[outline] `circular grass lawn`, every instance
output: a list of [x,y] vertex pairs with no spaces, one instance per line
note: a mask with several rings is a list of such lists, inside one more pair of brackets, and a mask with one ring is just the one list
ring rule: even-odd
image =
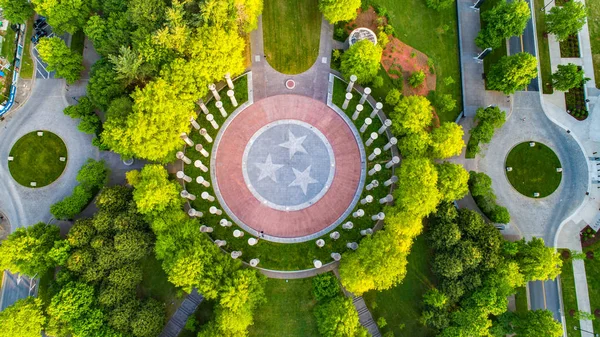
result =
[[[9,156],[14,158],[8,162],[9,171],[14,179],[20,184],[27,187],[42,187],[50,184],[60,177],[65,168],[66,164],[67,151],[66,146],[60,137],[48,131],[35,131],[25,135],[17,141],[11,150]],[[43,136],[38,136],[38,132],[43,132]],[[61,161],[59,157],[65,157],[65,161]],[[37,186],[31,186],[31,182],[35,182]]]
[[539,193],[539,198],[545,197],[553,193],[558,188],[563,174],[556,170],[562,166],[557,156],[552,149],[545,145],[535,142],[535,146],[531,147],[529,142],[524,142],[514,147],[508,155],[506,162],[506,168],[511,167],[512,171],[506,171],[508,179],[514,188],[522,194],[529,197],[534,197],[534,193]]

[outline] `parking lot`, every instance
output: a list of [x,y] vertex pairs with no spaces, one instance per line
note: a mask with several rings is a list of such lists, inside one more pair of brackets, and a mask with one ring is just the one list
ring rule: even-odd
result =
[[[51,72],[47,70],[47,65],[41,58],[37,49],[37,44],[34,44],[33,51],[33,58],[36,65],[36,70],[35,77],[38,78],[48,79],[49,78],[54,78],[55,72],[53,71]],[[44,31],[47,37],[51,37],[55,35],[53,31],[51,26],[47,24],[43,24],[41,29],[36,29],[33,34],[35,36],[38,31]]]

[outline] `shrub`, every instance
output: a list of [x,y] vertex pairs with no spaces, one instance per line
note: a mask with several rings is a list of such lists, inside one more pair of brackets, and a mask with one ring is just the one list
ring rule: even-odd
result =
[[474,158],[479,152],[479,143],[489,143],[494,135],[496,129],[501,127],[505,121],[505,112],[500,110],[498,107],[490,107],[486,108],[478,108],[475,118],[478,122],[477,126],[470,131],[471,135],[467,144],[466,158]]
[[324,301],[322,300],[333,298],[339,295],[341,289],[338,282],[336,277],[331,273],[324,273],[326,274],[321,274],[313,278],[312,282],[313,284],[313,292],[315,297],[317,301]]
[[408,81],[410,85],[414,88],[416,88],[420,87],[423,83],[425,79],[425,73],[421,70],[420,70],[411,74]]
[[366,84],[372,82],[377,75],[380,66],[380,62],[383,50],[380,46],[374,44],[368,40],[361,40],[351,46],[342,56],[341,66],[340,69],[345,78],[350,78],[351,75],[356,75],[358,84]]
[[496,197],[491,186],[491,178],[484,173],[480,173],[471,171],[469,181],[469,189],[477,205],[484,214],[494,223],[510,223],[510,215],[508,211],[505,207],[501,206],[496,203]]
[[372,87],[375,88],[380,88],[384,85],[384,81],[382,77],[380,76],[376,76],[373,81],[372,83]]
[[385,100],[386,104],[394,106],[399,102],[402,96],[402,95],[399,90],[394,88],[395,89],[390,90],[386,96]]
[[383,327],[387,326],[387,322],[385,318],[383,317],[379,317],[377,320],[377,326],[380,328],[385,328]]

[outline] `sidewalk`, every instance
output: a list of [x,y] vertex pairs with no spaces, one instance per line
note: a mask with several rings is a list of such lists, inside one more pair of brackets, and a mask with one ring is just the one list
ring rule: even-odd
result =
[[[543,108],[548,118],[563,128],[569,131],[576,140],[587,159],[589,180],[587,191],[588,192],[581,206],[569,217],[563,221],[554,239],[554,247],[566,248],[577,251],[582,251],[579,234],[580,230],[588,224],[597,229],[600,203],[600,191],[593,182],[598,180],[597,163],[591,159],[598,155],[594,153],[600,149],[600,104],[596,104],[598,99],[598,91],[595,87],[589,32],[587,22],[579,33],[581,58],[562,58],[560,52],[560,46],[554,35],[548,36],[552,72],[556,71],[558,66],[570,63],[582,66],[586,77],[591,79],[586,85],[587,96],[590,101],[589,105],[590,113],[588,118],[583,121],[579,121],[567,114],[564,93],[556,90],[550,95],[542,95],[542,102]],[[573,264],[574,277],[578,308],[583,311],[592,312],[586,275],[584,261],[576,260]],[[593,332],[592,321],[581,321],[580,322],[581,329]],[[556,4],[552,2],[545,11],[549,11]]]

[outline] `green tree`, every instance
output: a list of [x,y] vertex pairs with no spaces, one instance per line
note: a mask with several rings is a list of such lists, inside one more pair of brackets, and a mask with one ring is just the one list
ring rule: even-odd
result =
[[52,259],[58,266],[63,266],[66,264],[71,248],[67,240],[56,240],[53,247],[48,253],[48,257]]
[[114,247],[116,251],[124,260],[131,261],[136,261],[142,259],[150,253],[151,243],[151,238],[148,234],[142,231],[133,230],[129,230],[118,233],[114,237]]
[[101,211],[105,211],[109,213],[115,214],[123,212],[127,209],[129,205],[129,201],[132,200],[132,189],[125,186],[119,185],[108,187],[104,188],[98,195],[95,201],[96,205]]
[[361,0],[320,0],[319,4],[319,8],[322,13],[327,20],[332,24],[342,21],[350,21],[356,18],[358,9],[361,5]]
[[53,216],[57,219],[72,219],[84,209],[87,205],[93,196],[92,192],[81,185],[79,185],[74,188],[73,193],[62,200],[54,204],[50,207],[50,211]]
[[564,41],[571,35],[576,35],[582,28],[585,23],[587,15],[587,11],[583,3],[573,1],[569,1],[560,6],[554,6],[545,16],[547,32],[556,35],[557,41]]
[[113,65],[114,69],[117,73],[117,79],[122,80],[127,84],[143,82],[143,79],[148,75],[143,66],[144,65],[143,60],[137,52],[128,47],[121,45],[119,50],[118,55],[109,55],[108,58]]
[[380,67],[380,62],[383,50],[380,46],[374,44],[370,41],[365,39],[354,43],[342,56],[340,70],[344,77],[348,79],[352,75],[356,75],[358,84],[366,84],[372,82],[375,77],[376,77]]
[[459,155],[461,154],[462,150],[465,145],[463,139],[464,132],[462,128],[459,124],[450,122],[444,122],[440,127],[434,128],[431,132],[431,153],[434,158],[440,159],[444,159]]
[[91,11],[91,1],[69,0],[33,0],[32,2],[36,11],[37,12],[42,15],[48,17],[48,23],[53,27],[54,31],[60,34],[67,32],[73,34],[85,26],[86,23]]
[[426,305],[431,306],[437,308],[441,308],[445,307],[448,302],[448,299],[446,295],[437,289],[433,288],[423,295],[423,301]]
[[401,136],[410,133],[415,133],[424,130],[431,125],[433,117],[433,112],[430,101],[422,96],[414,95],[403,97],[395,108],[393,112],[390,113],[390,117],[393,121],[392,130],[397,135]]
[[[122,81],[118,80],[116,72],[113,70],[112,65],[107,59],[101,59],[92,65],[89,83],[88,84],[88,95],[91,101],[101,110],[106,111],[111,103],[112,102],[125,93],[125,85]],[[131,109],[131,104],[129,106]]]
[[331,273],[324,273],[313,277],[312,281],[313,289],[313,293],[318,302],[320,301],[333,298],[339,295],[341,290],[336,277]]
[[31,3],[26,0],[0,0],[0,8],[2,8],[2,16],[12,23],[25,23],[34,13]]
[[83,96],[79,98],[79,99],[77,104],[68,106],[63,110],[64,114],[73,118],[82,118],[82,117],[94,114],[94,105],[91,101],[87,96]]
[[456,107],[456,101],[452,96],[451,94],[436,94],[435,99],[435,105],[439,112],[448,112],[453,111]]
[[586,78],[583,70],[577,65],[570,63],[566,65],[558,65],[558,68],[556,72],[552,74],[552,84],[555,89],[561,91],[567,91],[571,89],[579,86],[589,80],[589,78]]
[[430,160],[422,158],[417,158],[413,159],[407,159],[403,161],[398,174],[399,179],[398,183],[398,187],[394,192],[394,197],[397,209],[406,211],[418,218],[422,218],[435,210],[442,196],[437,188],[438,174],[434,165]]
[[48,65],[47,69],[50,71],[56,71],[57,76],[65,79],[70,85],[79,79],[84,68],[82,62],[82,56],[68,48],[64,41],[58,37],[43,37],[40,41],[37,47],[39,53],[41,57]]
[[518,90],[525,88],[537,75],[537,59],[530,54],[523,52],[508,56],[504,56],[496,64],[492,65],[491,69],[487,77],[488,85],[491,90],[496,90],[501,91],[505,94],[511,94]]
[[429,133],[423,130],[418,132],[410,133],[403,137],[401,141],[399,142],[398,147],[404,159],[405,158],[418,158],[426,156],[430,148],[432,141]]
[[563,329],[561,324],[554,319],[552,313],[547,310],[531,310],[521,314],[517,314],[508,312],[500,316],[499,320],[503,327],[499,335],[513,334],[517,337],[535,337],[539,336],[558,337],[563,335]]
[[89,158],[79,171],[76,178],[79,183],[86,189],[92,191],[97,191],[102,187],[108,182],[108,178],[110,171],[103,160],[97,161]]
[[172,208],[178,208],[182,205],[179,196],[179,185],[175,182],[169,181],[168,177],[168,173],[165,168],[159,165],[147,165],[140,171],[131,171],[127,173],[127,179],[130,185],[134,186],[133,198],[137,206],[138,211],[142,214],[158,216],[166,210]]
[[72,247],[82,247],[88,245],[92,239],[96,235],[96,231],[93,225],[93,219],[78,219],[74,224],[69,231],[67,238],[68,243]]
[[131,291],[135,290],[136,286],[142,281],[143,273],[142,269],[140,264],[135,263],[131,263],[115,269],[111,271],[108,277],[108,281],[120,289],[124,291]]
[[426,76],[424,72],[422,70],[418,70],[418,71],[413,72],[409,77],[408,81],[410,86],[414,88],[417,88],[421,86],[424,82]]
[[98,15],[94,15],[88,20],[84,30],[85,34],[93,43],[95,48],[100,54],[105,56],[118,53],[120,47],[131,44],[131,33],[134,29],[125,12],[115,12],[109,14],[107,18],[104,18]]
[[317,305],[315,309],[315,316],[317,320],[317,325],[320,335],[326,337],[336,337],[355,336],[359,326],[358,314],[350,298],[336,297],[322,304]]
[[395,106],[399,102],[402,97],[402,95],[400,91],[398,89],[394,88],[387,93],[385,100],[386,104],[393,106]]
[[482,14],[482,21],[485,23],[475,40],[477,46],[483,49],[490,47],[494,49],[500,47],[504,40],[514,36],[518,36],[522,34],[531,15],[529,5],[522,0],[510,2],[503,1],[490,10],[486,11]]
[[19,227],[4,240],[0,245],[0,270],[8,270],[14,273],[21,273],[30,276],[41,275],[54,266],[54,262],[47,254],[52,250],[55,241],[59,240],[59,227],[41,222],[25,228]]
[[63,287],[56,295],[52,297],[51,301],[47,310],[48,315],[52,318],[65,323],[71,323],[85,315],[93,308],[94,302],[94,287],[82,282],[71,282]]
[[146,31],[154,31],[164,23],[167,6],[166,1],[162,0],[130,0],[128,7],[128,14],[132,23],[137,26]]
[[47,320],[43,313],[42,302],[39,298],[27,297],[27,298],[18,300],[12,305],[4,309],[0,314],[0,337],[12,337],[16,336],[23,337],[39,337],[45,325]]
[[461,200],[468,192],[469,173],[464,169],[462,165],[445,162],[436,166],[438,173],[438,180],[437,184],[442,200],[448,201]]
[[515,258],[526,281],[533,281],[553,279],[560,274],[562,263],[559,255],[553,247],[546,247],[543,239],[534,237],[531,241],[526,242],[524,239],[519,242],[519,249]]
[[390,231],[385,230],[376,232],[374,235],[362,239],[357,250],[353,252],[345,252],[340,267],[340,274],[343,286],[349,291],[357,295],[361,295],[370,290],[383,290],[388,289],[402,281],[406,274],[407,256],[412,243],[412,239],[401,236],[399,237]]
[[159,335],[163,328],[165,320],[165,304],[151,298],[144,302],[131,323],[132,331],[133,335],[137,337],[150,337]]
[[258,17],[262,14],[263,8],[263,0],[238,0],[233,2],[236,10],[236,23],[244,32],[248,33],[257,28],[258,24]]

